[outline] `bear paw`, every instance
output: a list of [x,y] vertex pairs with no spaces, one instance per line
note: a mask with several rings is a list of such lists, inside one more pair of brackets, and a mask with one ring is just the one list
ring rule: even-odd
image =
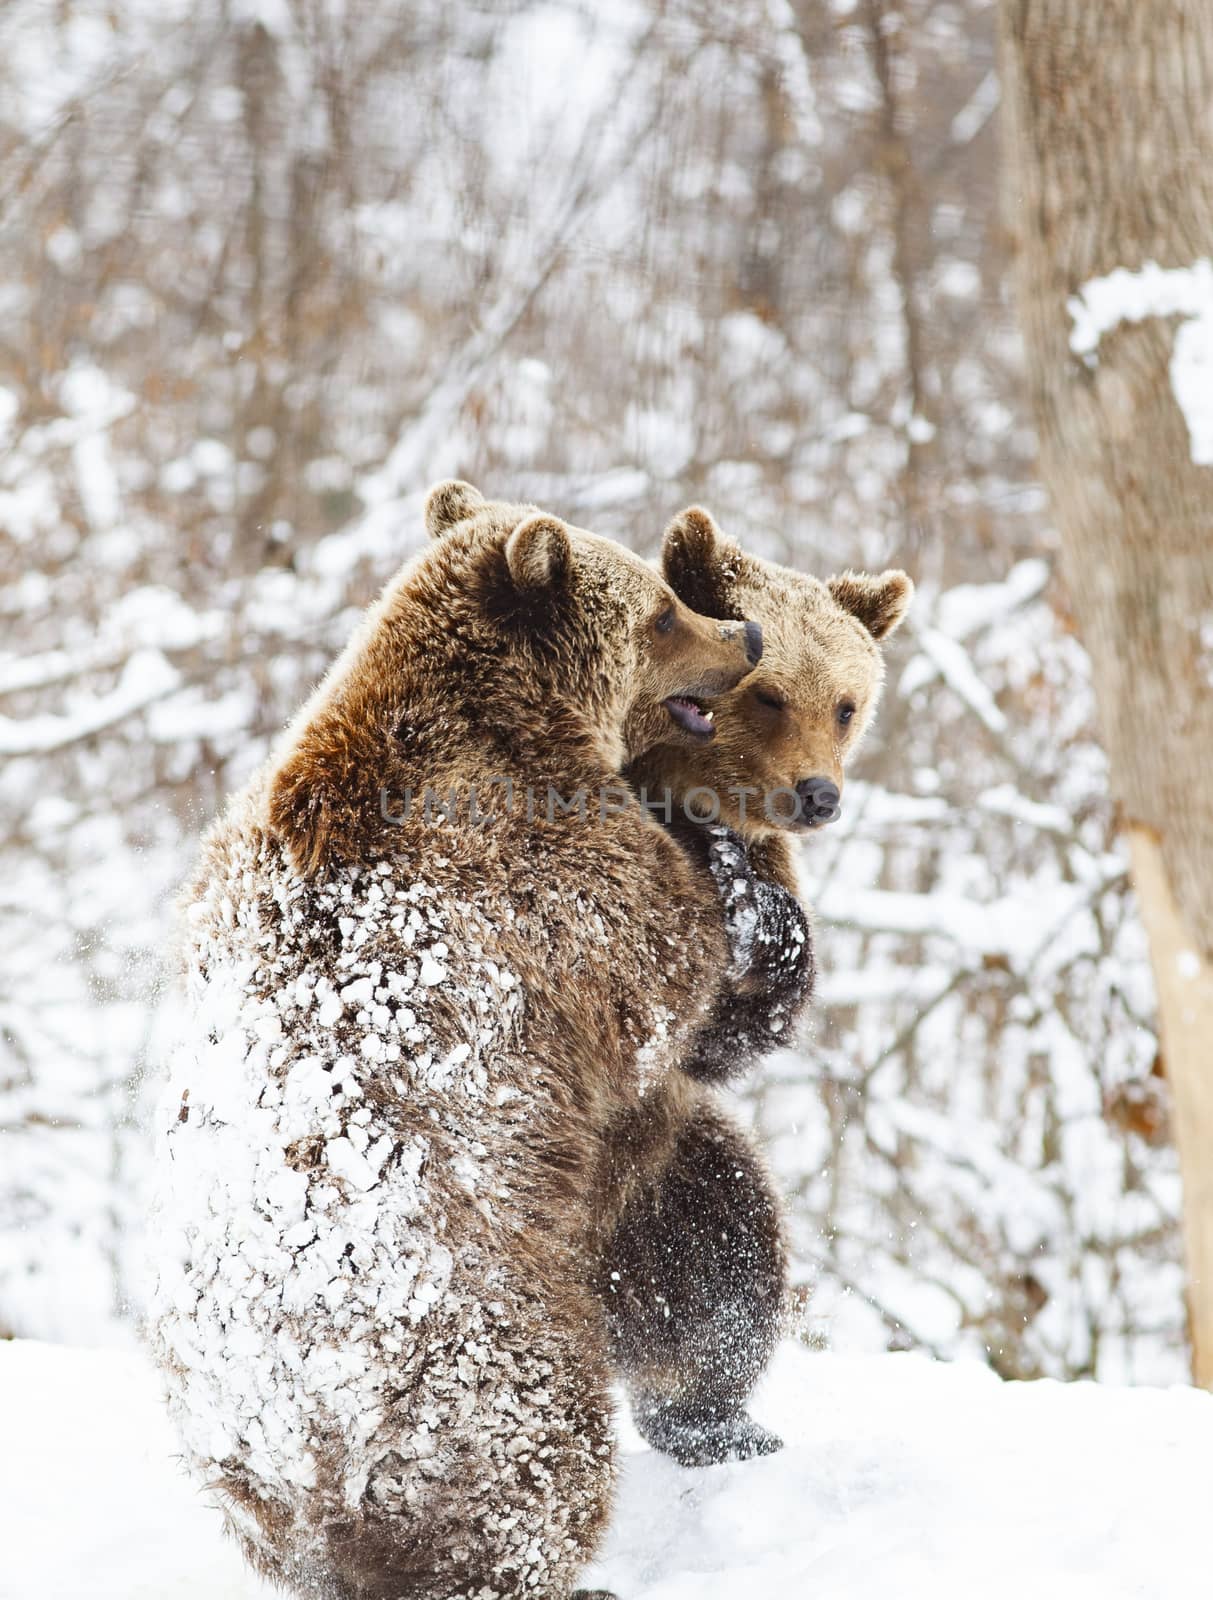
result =
[[685,1467],[702,1467],[732,1461],[742,1461],[775,1453],[783,1448],[783,1440],[742,1411],[723,1418],[691,1420],[674,1412],[657,1408],[644,1417],[636,1417],[638,1429],[649,1444]]
[[754,978],[766,985],[777,984],[791,996],[798,989],[797,978],[811,968],[812,958],[808,922],[798,901],[780,885],[755,875],[744,841],[728,827],[719,824],[709,829],[708,862],[722,904],[730,954],[727,979],[735,985]]

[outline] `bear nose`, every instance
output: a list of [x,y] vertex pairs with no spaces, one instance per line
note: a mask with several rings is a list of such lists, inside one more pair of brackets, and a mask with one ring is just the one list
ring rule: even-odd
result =
[[809,827],[821,827],[835,820],[840,816],[840,794],[837,786],[832,780],[819,776],[801,780],[796,786],[796,792],[800,805],[800,820]]
[[760,624],[753,621],[747,621],[744,626],[745,648],[747,660],[751,666],[757,665],[763,655],[763,632]]

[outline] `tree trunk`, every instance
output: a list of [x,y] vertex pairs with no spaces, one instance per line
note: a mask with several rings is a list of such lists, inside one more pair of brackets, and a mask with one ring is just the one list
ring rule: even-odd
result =
[[[1164,1063],[1172,1086],[1181,1171],[1195,1381],[1213,1388],[1213,772],[1213,465],[1201,403],[1213,407],[1213,367],[1192,364],[1194,333],[1213,350],[1213,266],[1181,271],[1213,260],[1213,5],[1196,0],[1002,0],[1004,154],[1011,226],[1018,243],[1018,291],[1044,476],[1058,517],[1073,603],[1092,661],[1098,709],[1157,980]],[[1118,269],[1127,273],[1083,295],[1084,287]]]

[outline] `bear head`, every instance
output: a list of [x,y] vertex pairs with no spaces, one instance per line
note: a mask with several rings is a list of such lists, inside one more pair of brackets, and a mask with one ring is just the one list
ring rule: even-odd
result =
[[469,484],[449,481],[431,491],[424,512],[431,543],[389,583],[328,675],[287,731],[270,764],[266,822],[302,876],[391,847],[391,818],[383,814],[383,795],[489,782],[493,776],[553,784],[612,774],[657,743],[691,746],[715,737],[701,703],[734,688],[762,655],[762,632],[755,624],[696,615],[655,571],[624,547],[529,507],[490,502]]
[[718,796],[721,819],[753,840],[781,830],[820,826],[837,816],[847,766],[876,708],[885,674],[880,644],[899,625],[912,598],[913,583],[903,571],[892,569],[876,575],[848,572],[825,581],[749,556],[722,534],[708,513],[693,507],[677,516],[664,535],[661,568],[681,600],[708,616],[742,615],[756,619],[764,629],[765,650],[760,665],[741,685],[712,706],[718,734],[709,751],[679,750],[667,745],[653,751],[636,774],[652,792],[655,783],[668,788],[682,804],[697,786],[708,790],[700,805],[693,795],[691,807],[707,816]]

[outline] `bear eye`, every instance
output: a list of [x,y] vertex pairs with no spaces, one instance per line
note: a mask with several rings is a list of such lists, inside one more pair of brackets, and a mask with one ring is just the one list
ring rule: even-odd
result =
[[653,626],[658,633],[669,634],[673,628],[675,619],[674,607],[669,607],[656,617]]
[[756,688],[754,692],[756,699],[762,704],[774,710],[781,711],[786,708],[786,701],[776,693],[764,689]]
[[836,714],[839,725],[844,728],[849,726],[853,719],[856,709],[853,703],[849,701],[844,701],[839,706]]

